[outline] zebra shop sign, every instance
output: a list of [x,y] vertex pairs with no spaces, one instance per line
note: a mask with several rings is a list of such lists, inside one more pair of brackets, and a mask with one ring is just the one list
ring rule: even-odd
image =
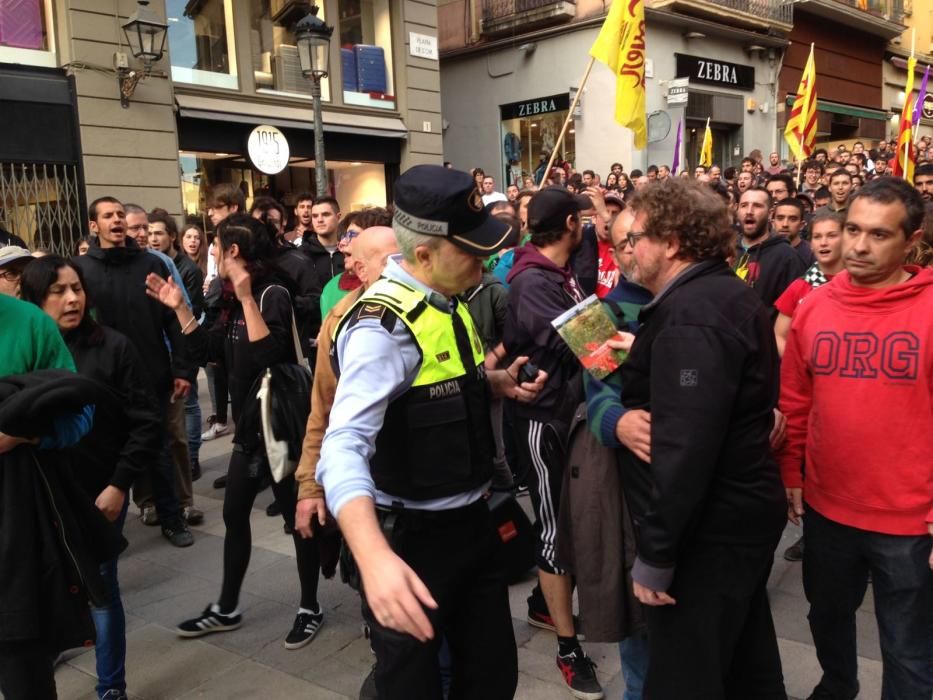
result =
[[684,77],[689,78],[690,82],[712,85],[746,91],[753,91],[755,86],[755,71],[754,67],[698,56],[675,53],[676,65],[676,77],[680,78]]

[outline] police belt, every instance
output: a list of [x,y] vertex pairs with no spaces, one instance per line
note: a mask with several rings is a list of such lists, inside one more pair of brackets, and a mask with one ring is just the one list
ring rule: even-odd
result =
[[429,510],[410,508],[406,508],[400,505],[384,506],[377,503],[376,508],[378,517],[381,522],[388,520],[404,520],[406,524],[417,525],[421,523],[442,524],[454,523],[474,518],[477,514],[488,510],[486,499],[482,497],[472,503],[456,508],[440,510]]

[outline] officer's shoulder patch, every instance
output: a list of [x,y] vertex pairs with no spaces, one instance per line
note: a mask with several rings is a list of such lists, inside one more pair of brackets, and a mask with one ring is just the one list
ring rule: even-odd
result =
[[382,319],[386,311],[386,307],[382,304],[368,303],[363,302],[360,306],[356,314],[357,319],[364,319],[368,318],[377,319]]

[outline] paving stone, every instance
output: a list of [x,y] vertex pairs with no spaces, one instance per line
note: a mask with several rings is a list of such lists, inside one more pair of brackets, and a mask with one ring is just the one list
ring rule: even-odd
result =
[[221,700],[252,700],[256,698],[306,698],[316,700],[346,700],[348,696],[338,694],[307,681],[268,667],[252,661],[247,661],[239,664],[228,672],[178,697],[186,699]]

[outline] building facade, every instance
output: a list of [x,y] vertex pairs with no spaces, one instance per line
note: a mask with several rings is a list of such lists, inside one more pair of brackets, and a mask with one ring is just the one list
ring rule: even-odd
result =
[[[782,35],[791,30],[793,5],[778,2],[736,3],[731,0],[656,0],[648,3],[646,14],[646,106],[649,136],[647,149],[635,150],[631,132],[614,122],[615,78],[603,64],[594,65],[558,156],[580,169],[591,168],[604,175],[613,162],[621,162],[627,170],[672,163],[678,122],[684,120],[683,168],[695,165],[707,117],[714,132],[714,160],[723,167],[737,163],[751,150],[777,147],[776,110],[779,71],[786,41]],[[481,167],[505,185],[537,172],[556,141],[609,4],[596,0],[569,2],[489,0],[442,0],[439,11],[445,158],[461,168]]]
[[[106,193],[149,209],[159,205],[177,216],[205,223],[209,189],[220,181],[237,183],[249,199],[267,193],[288,205],[301,191],[314,190],[313,120],[309,81],[302,77],[291,26],[310,9],[308,0],[154,0],[150,7],[169,24],[165,51],[148,76],[130,86],[129,106],[122,107],[114,60],[129,53],[121,26],[138,6],[135,0],[27,0],[0,8],[0,224],[34,244],[69,253],[72,242],[86,230],[86,202]],[[389,202],[393,183],[400,170],[421,162],[441,163],[442,156],[436,0],[319,0],[321,18],[335,29],[330,47],[330,75],[322,82],[324,134],[330,190],[346,210]],[[249,135],[260,125],[276,128],[289,152],[283,170],[263,173],[249,155]],[[128,66],[141,74],[141,63],[129,55]]]
[[[914,90],[918,91],[926,65],[933,65],[933,4],[919,0],[904,0],[902,20],[906,28],[902,34],[892,39],[887,47],[883,72],[884,83],[882,99],[891,116],[888,131],[889,137],[896,138],[900,113],[904,105],[907,74],[907,61],[913,46],[917,60],[917,69],[914,82]],[[919,130],[919,135],[933,136],[933,95],[927,95],[923,106]]]
[[862,141],[868,151],[872,142],[888,137],[898,129],[891,119],[890,103],[886,100],[883,89],[886,54],[890,41],[904,33],[902,0],[802,0],[795,4],[794,24],[780,77],[781,109],[779,125],[784,128],[812,43],[814,47],[817,78],[817,146],[828,147],[844,144],[850,148],[856,141]]

